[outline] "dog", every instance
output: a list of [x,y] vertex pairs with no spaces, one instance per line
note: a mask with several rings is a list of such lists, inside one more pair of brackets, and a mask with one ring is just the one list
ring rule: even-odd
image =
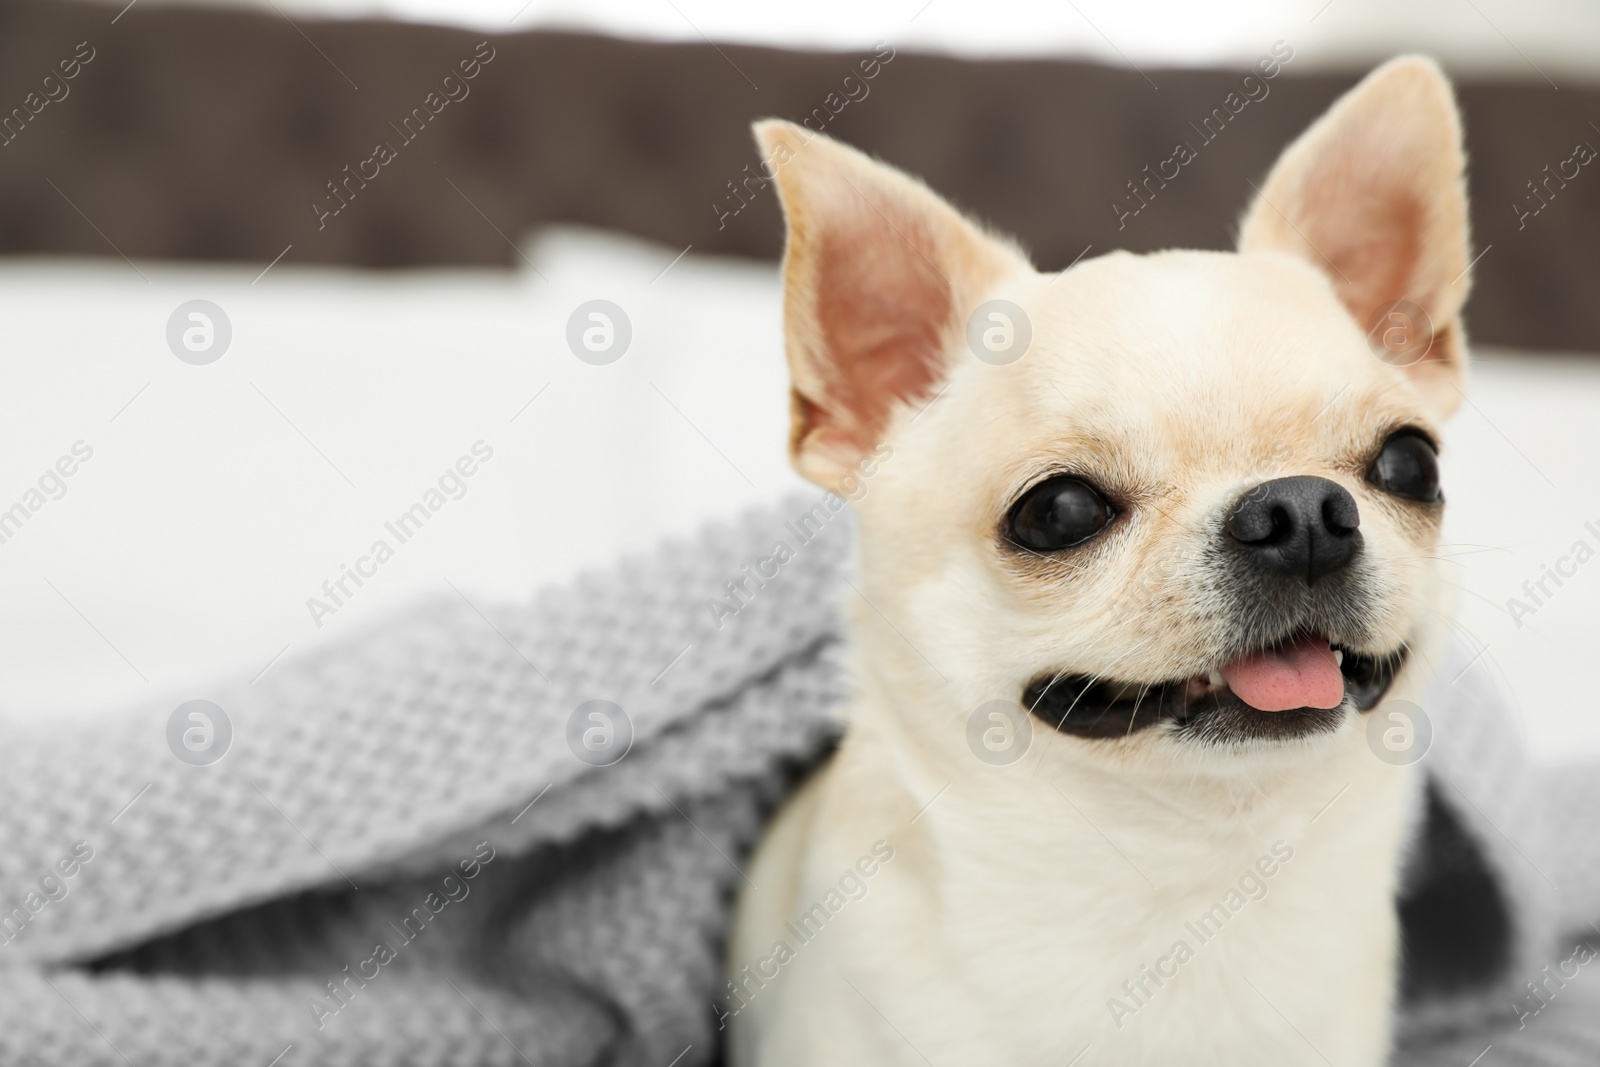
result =
[[[1375,741],[1409,721],[1383,710],[1415,699],[1442,650],[1452,601],[1434,556],[1440,529],[1439,424],[1458,404],[1466,360],[1460,310],[1471,282],[1463,146],[1451,87],[1432,60],[1403,56],[1373,71],[1284,151],[1243,216],[1236,252],[1111,253],[1048,275],[912,178],[826,137],[778,120],[755,125],[787,218],[784,330],[792,380],[790,456],[804,478],[837,493],[872,475],[856,500],[856,569],[848,597],[850,695],[839,749],[780,809],[752,859],[730,940],[726,1022],[734,1067],[1252,1064],[1377,1067],[1389,1054],[1398,965],[1397,868],[1417,776]],[[1398,321],[1416,334],[1398,349],[1373,344]]]

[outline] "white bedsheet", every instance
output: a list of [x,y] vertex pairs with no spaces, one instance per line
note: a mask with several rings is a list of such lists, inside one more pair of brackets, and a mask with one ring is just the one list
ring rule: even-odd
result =
[[[36,718],[205,696],[219,677],[248,677],[421,595],[464,596],[477,604],[524,596],[540,585],[803,486],[784,459],[787,409],[776,270],[768,265],[713,260],[613,236],[556,230],[534,244],[522,272],[445,271],[379,275],[278,265],[252,284],[260,269],[0,259],[0,315],[7,337],[0,391],[0,512],[17,502],[80,440],[94,453],[0,548],[0,715]],[[1527,735],[1541,755],[1561,759],[1600,753],[1587,669],[1600,625],[1600,559],[1589,562],[1518,627],[1505,602],[1582,537],[1600,551],[1600,502],[1593,459],[1600,441],[1600,360],[1477,353],[1471,405],[1452,424],[1445,464],[1450,505],[1445,552],[1463,590],[1458,624],[1501,670],[1524,712]],[[608,367],[580,363],[565,346],[566,318],[577,304],[600,297],[622,305],[634,326],[628,355]],[[222,306],[233,326],[230,350],[210,366],[184,364],[166,346],[166,319],[179,304],[200,297]],[[494,455],[403,545],[386,529],[480,440]],[[339,605],[321,590],[382,537],[396,552],[357,588],[348,578]],[[336,609],[316,624],[306,601],[313,596]]]

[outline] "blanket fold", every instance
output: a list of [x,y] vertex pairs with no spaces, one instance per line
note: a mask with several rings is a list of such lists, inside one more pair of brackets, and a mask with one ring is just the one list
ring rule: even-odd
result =
[[[233,727],[226,754],[205,767],[182,762],[168,746],[169,707],[153,707],[75,728],[8,729],[0,760],[7,804],[0,806],[0,1063],[68,1065],[604,1064],[691,1067],[716,1061],[722,943],[730,905],[765,817],[838,735],[835,713],[844,693],[838,610],[850,562],[851,526],[844,511],[797,527],[790,519],[821,514],[810,500],[789,500],[538,596],[530,604],[484,610],[462,598],[425,605],[274,667],[256,682],[210,693]],[[1600,1061],[1600,983],[1585,967],[1537,1002],[1524,986],[1566,959],[1600,916],[1600,849],[1582,834],[1600,793],[1588,769],[1550,771],[1528,763],[1483,657],[1457,651],[1426,698],[1436,740],[1425,761],[1434,816],[1418,823],[1418,860],[1407,866],[1413,900],[1467,899],[1451,886],[1479,885],[1476,914],[1408,940],[1408,953],[1429,958],[1504,930],[1470,983],[1420,983],[1402,1021],[1399,1063],[1435,1064],[1481,1040],[1529,1065]],[[788,550],[775,576],[750,570],[782,541]]]

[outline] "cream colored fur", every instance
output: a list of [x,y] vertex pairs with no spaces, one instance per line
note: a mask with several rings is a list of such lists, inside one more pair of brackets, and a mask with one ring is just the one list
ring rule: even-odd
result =
[[[1459,129],[1448,85],[1431,62],[1408,57],[1379,68],[1288,150],[1245,218],[1240,253],[1110,254],[1046,276],[910,179],[839,144],[782,122],[758,126],[791,226],[785,266],[797,468],[823,486],[837,489],[877,441],[886,445],[858,502],[859,574],[849,607],[854,691],[841,750],[780,812],[751,866],[729,952],[734,1067],[1254,1064],[1377,1067],[1387,1055],[1396,970],[1395,867],[1412,775],[1375,758],[1353,711],[1336,733],[1299,743],[1203,748],[1153,728],[1105,742],[1058,735],[1040,722],[1022,761],[993,767],[968,750],[967,717],[986,700],[1017,699],[1030,678],[1052,668],[1151,682],[1213,669],[1224,641],[1201,551],[1229,501],[1265,478],[1308,473],[1339,481],[1359,501],[1378,643],[1411,643],[1410,661],[1390,696],[1415,698],[1440,649],[1448,605],[1432,556],[1438,528],[1364,482],[1364,468],[1383,433],[1400,423],[1433,429],[1458,398],[1468,246]],[[1058,558],[1018,565],[997,534],[1008,504],[1023,487],[1059,470],[1114,481],[1133,501],[1124,527]],[[1438,342],[1409,369],[1376,358],[1364,335],[1369,308],[1401,296],[1428,310]],[[965,318],[979,302],[1000,296],[1025,308],[1034,336],[1026,356],[1005,367],[978,361],[965,346]],[[1293,853],[1205,944],[1187,926],[1224,899],[1275,848]],[[808,942],[785,924],[837,892],[843,871],[874,869]],[[1124,989],[1184,940],[1193,956],[1135,998]],[[840,361],[910,358],[929,365],[861,374]],[[927,330],[905,342],[910,308],[927,312]],[[858,295],[883,281],[894,299]]]

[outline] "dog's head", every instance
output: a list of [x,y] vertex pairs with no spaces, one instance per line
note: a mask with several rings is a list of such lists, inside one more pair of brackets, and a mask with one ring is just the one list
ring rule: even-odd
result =
[[1407,57],[1376,70],[1285,151],[1246,212],[1237,253],[1181,251],[1088,258],[1059,275],[1039,274],[1013,245],[984,232],[919,183],[846,147],[783,122],[756,127],[787,213],[786,332],[793,382],[791,455],[802,475],[857,502],[861,563],[855,616],[863,684],[914,717],[933,707],[972,709],[994,699],[1015,700],[1049,725],[1121,760],[1202,751],[1315,750],[1316,740],[1351,728],[1419,658],[1431,658],[1443,621],[1434,555],[1442,509],[1436,469],[1437,423],[1456,406],[1464,359],[1459,311],[1470,283],[1462,150],[1451,88],[1431,61]]

